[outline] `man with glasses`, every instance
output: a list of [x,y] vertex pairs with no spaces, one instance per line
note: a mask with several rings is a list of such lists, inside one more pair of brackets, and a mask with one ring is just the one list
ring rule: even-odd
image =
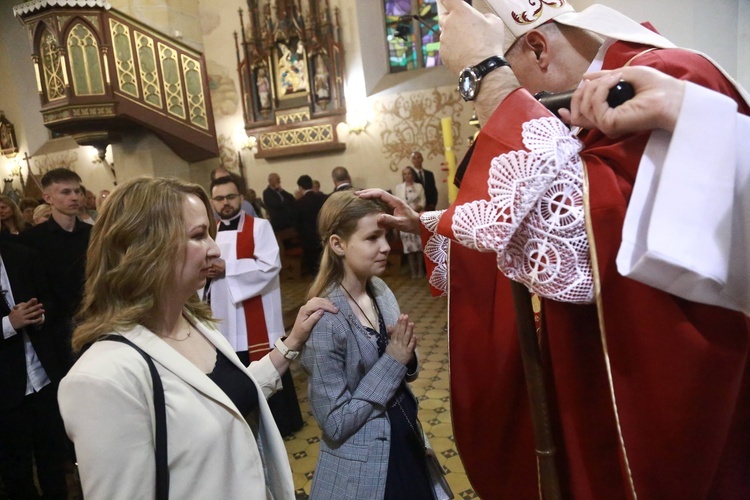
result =
[[[212,182],[218,178],[227,177],[232,177],[235,182],[240,186],[240,192],[243,196],[247,194],[246,183],[242,177],[228,170],[224,166],[219,166],[210,172],[210,180]],[[256,208],[250,200],[244,199],[241,204],[241,210],[247,214],[254,217],[261,217],[260,212],[256,210]],[[216,216],[216,220],[219,221],[219,216],[217,212]]]
[[[234,178],[224,176],[212,181],[210,189],[213,207],[220,218],[218,223],[216,241],[221,251],[221,258],[216,260],[209,272],[209,280],[204,291],[204,298],[209,301],[214,315],[219,321],[218,328],[228,340],[240,358],[246,365],[263,357],[284,334],[279,275],[281,267],[279,248],[271,225],[267,220],[249,216],[240,209],[244,197],[240,192],[240,185]],[[282,436],[295,431],[303,424],[291,376],[288,372],[282,379],[284,389],[268,400]]]

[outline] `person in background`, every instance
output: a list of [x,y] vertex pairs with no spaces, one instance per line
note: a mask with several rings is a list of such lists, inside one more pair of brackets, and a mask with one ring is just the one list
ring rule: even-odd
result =
[[424,189],[425,199],[424,211],[434,211],[438,200],[438,193],[436,185],[434,173],[423,168],[423,157],[421,153],[415,150],[410,157],[416,175],[415,176],[414,181],[422,185]]
[[[85,186],[81,185],[81,191],[83,194],[84,199],[82,201],[79,205],[79,209],[78,218],[82,221],[88,224],[93,225],[95,222],[95,216],[93,216],[91,211],[88,210],[89,201],[95,205],[95,199],[92,192],[85,188]],[[88,194],[91,193],[91,200],[89,200]],[[95,210],[93,212],[95,215]]]
[[342,166],[337,166],[332,170],[331,174],[332,180],[334,184],[334,192],[344,190],[353,189],[351,178],[346,168]]
[[339,308],[339,314],[325,314],[315,326],[302,354],[301,364],[309,378],[308,386],[310,408],[323,433],[310,498],[346,500],[356,498],[433,500],[433,491],[426,463],[423,437],[417,416],[418,403],[406,382],[415,380],[418,372],[417,338],[407,315],[401,314],[395,296],[378,276],[385,272],[389,250],[385,230],[377,225],[378,217],[388,209],[379,201],[361,199],[352,191],[332,193],[320,211],[319,230],[325,243],[320,270],[308,293],[308,297],[327,297]]
[[271,173],[268,177],[268,186],[263,192],[263,202],[274,231],[286,229],[294,226],[295,216],[295,197],[281,187],[281,177],[276,173]]
[[220,253],[213,237],[215,225],[209,199],[202,187],[175,179],[137,178],[117,187],[106,202],[93,229],[87,268],[86,292],[73,342],[76,353],[87,348],[61,383],[58,398],[66,430],[75,446],[84,498],[155,498],[153,379],[145,360],[131,345],[102,339],[109,335],[123,336],[152,359],[164,387],[170,498],[259,498],[294,500],[294,485],[284,444],[265,400],[281,387],[281,379],[324,311],[337,312],[329,300],[313,299],[302,307],[282,349],[275,349],[248,367],[241,363],[231,346],[216,328],[209,306],[201,301],[195,291],[204,287],[211,266]]
[[0,241],[15,241],[20,233],[25,230],[27,226],[22,215],[21,211],[16,203],[9,197],[5,195],[0,195]]
[[97,199],[93,192],[87,189],[85,192],[86,197],[85,200],[86,209],[91,219],[95,221],[97,216],[97,207],[96,205]]
[[299,235],[301,247],[303,251],[302,262],[303,272],[313,275],[317,274],[322,248],[318,226],[318,214],[327,197],[324,193],[312,191],[312,178],[308,175],[301,175],[297,181],[298,186],[302,194],[296,203],[296,219],[295,226]]
[[[422,185],[416,182],[416,171],[411,167],[407,166],[402,171],[402,178],[403,182],[395,186],[393,190],[393,195],[406,202],[415,212],[420,213],[424,211],[426,201],[425,192]],[[425,273],[424,262],[422,256],[422,244],[419,236],[408,232],[400,232],[400,237],[403,248],[403,252],[407,257],[412,279],[425,277]]]
[[248,187],[246,200],[250,203],[254,209],[257,217],[261,218],[265,218],[265,212],[262,199],[258,198],[256,193],[254,189]]
[[52,213],[51,207],[46,203],[42,203],[37,206],[34,210],[33,219],[35,225],[37,225],[47,221],[50,217]]
[[100,210],[102,205],[108,196],[109,196],[110,192],[109,190],[101,190],[96,198],[96,210],[98,211]]
[[25,223],[28,227],[35,225],[33,218],[34,209],[39,205],[39,202],[32,198],[26,197],[22,198],[19,204],[19,208],[21,211],[23,219]]
[[312,191],[316,193],[320,193],[321,191],[321,186],[319,181],[317,180],[313,180],[312,183]]
[[77,216],[83,203],[83,193],[80,186],[80,177],[74,171],[64,168],[56,168],[49,171],[42,176],[41,182],[45,201],[51,208],[51,215],[47,221],[40,223],[24,232],[19,237],[18,242],[36,250],[37,262],[51,288],[51,297],[60,310],[56,320],[61,323],[54,330],[60,334],[58,340],[62,356],[68,360],[68,367],[72,364],[73,358],[70,343],[70,337],[74,328],[73,317],[79,307],[83,294],[86,260],[86,256],[92,225],[80,221]]
[[3,297],[0,301],[0,315],[2,319],[2,336],[0,340],[0,471],[10,500],[22,500],[40,498],[35,482],[35,475],[41,490],[41,498],[67,500],[67,489],[65,473],[68,447],[56,399],[57,388],[64,369],[55,340],[55,335],[49,328],[54,325],[54,305],[49,298],[47,283],[37,264],[35,252],[27,248],[9,243],[0,243],[0,283]]

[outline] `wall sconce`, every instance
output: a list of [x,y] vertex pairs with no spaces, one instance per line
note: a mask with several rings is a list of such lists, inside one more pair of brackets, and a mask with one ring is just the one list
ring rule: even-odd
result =
[[257,138],[253,135],[248,136],[244,127],[240,126],[235,131],[232,138],[234,143],[238,150],[249,150],[254,153],[258,152],[257,151]]
[[241,145],[241,149],[244,149],[252,151],[253,153],[257,152],[257,138],[254,136],[246,136],[245,140],[244,141]]
[[94,150],[92,152],[92,163],[97,164],[102,164],[109,168],[111,173],[113,177],[113,185],[117,186],[117,180],[115,167],[114,162],[110,162],[106,159],[107,149],[110,145],[108,143],[103,141],[94,143],[89,147]]
[[15,157],[19,151],[17,144],[16,137],[13,124],[6,118],[4,112],[0,110],[0,152],[6,157],[10,159]]
[[369,123],[367,118],[364,112],[360,111],[361,112],[354,112],[349,114],[347,118],[347,124],[350,133],[359,134],[365,131],[366,128]]

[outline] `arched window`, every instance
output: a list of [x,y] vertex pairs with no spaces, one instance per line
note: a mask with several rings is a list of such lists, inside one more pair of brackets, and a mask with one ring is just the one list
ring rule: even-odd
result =
[[67,44],[74,90],[76,96],[91,95],[104,95],[104,84],[97,41],[92,32],[82,23],[78,23],[69,32]]
[[384,0],[387,44],[388,43],[390,72],[395,73],[410,70],[431,67],[441,64],[439,53],[439,40],[440,34],[436,0]]
[[59,52],[56,39],[53,34],[45,28],[40,38],[39,52],[41,60],[44,78],[44,84],[46,91],[46,96],[48,101],[60,99],[65,97],[65,81]]

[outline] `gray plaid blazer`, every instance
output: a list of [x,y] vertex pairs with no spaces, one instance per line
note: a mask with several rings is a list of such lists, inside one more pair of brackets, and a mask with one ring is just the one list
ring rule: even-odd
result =
[[[379,357],[375,337],[368,334],[354,314],[341,288],[335,285],[327,296],[340,309],[338,314],[325,313],[316,325],[302,352],[301,364],[309,376],[309,402],[314,416],[322,430],[320,451],[311,491],[311,499],[382,499],[384,495],[390,447],[390,424],[386,414],[387,403],[394,395],[407,374],[407,368],[386,353]],[[395,325],[400,313],[394,294],[381,279],[373,278],[371,282],[375,298],[386,325]],[[409,374],[409,379],[416,378],[416,374]]]

